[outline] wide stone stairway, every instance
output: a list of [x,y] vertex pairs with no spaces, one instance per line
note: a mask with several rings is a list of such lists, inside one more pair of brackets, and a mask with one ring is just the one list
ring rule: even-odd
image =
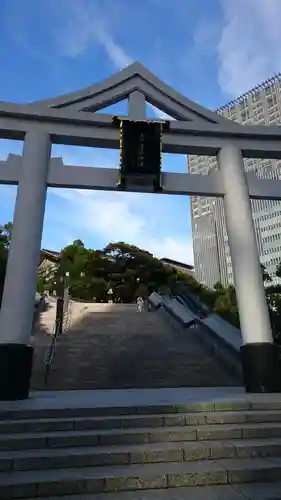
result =
[[70,390],[75,389],[150,388],[192,386],[214,386],[239,385],[237,378],[226,370],[208,349],[201,344],[192,328],[184,330],[174,325],[169,324],[161,312],[149,312],[139,313],[134,304],[87,304],[72,302],[68,330],[57,339],[53,360],[49,372],[47,386],[44,380],[44,356],[51,341],[52,326],[55,320],[55,308],[53,304],[42,315],[34,340],[35,352],[32,383],[32,389]]
[[107,500],[281,500],[281,395],[245,395],[242,387],[234,387],[236,380],[199,341],[193,329],[184,330],[169,322],[160,311],[139,313],[134,305],[88,304],[73,303],[69,320],[69,330],[59,337],[49,375],[48,386],[44,386],[44,354],[52,336],[55,308],[53,304],[42,314],[34,337],[35,353],[33,388],[49,390],[31,393],[30,399],[20,402],[0,402],[0,499]]
[[[257,400],[225,402],[219,399],[204,403],[127,406],[110,406],[96,407],[77,404],[64,408],[63,397],[59,397],[60,407],[50,407],[56,398],[50,394],[46,398],[46,408],[36,407],[36,400],[18,405],[0,405],[0,499],[48,498],[52,500],[158,500],[246,500],[277,500],[281,498],[281,399],[268,401]],[[90,397],[98,399],[99,395],[92,391]]]

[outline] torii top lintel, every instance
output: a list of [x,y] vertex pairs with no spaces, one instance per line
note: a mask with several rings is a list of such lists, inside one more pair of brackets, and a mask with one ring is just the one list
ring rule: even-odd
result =
[[135,62],[102,82],[72,93],[31,103],[23,104],[0,102],[0,138],[16,140],[24,140],[26,132],[33,130],[45,132],[50,135],[52,143],[103,148],[119,148],[119,131],[112,125],[112,115],[98,112],[100,110],[125,99],[129,101],[129,118],[134,119],[146,119],[145,110],[146,101],[174,119],[170,121],[170,131],[163,133],[163,151],[168,153],[206,155],[215,156],[224,145],[231,143],[236,145],[241,150],[243,157],[281,159],[281,127],[277,125],[242,125],[225,118],[216,113],[205,108],[183,96],[159,79],[140,63]]
[[28,105],[38,109],[47,108],[67,109],[73,111],[89,111],[94,112],[127,98],[133,92],[137,90],[145,96],[146,101],[163,111],[172,117],[179,120],[204,123],[222,125],[233,130],[233,126],[237,125],[222,117],[216,113],[209,110],[183,96],[158,78],[139,62],[135,62],[101,82],[75,92],[44,100],[35,102]]

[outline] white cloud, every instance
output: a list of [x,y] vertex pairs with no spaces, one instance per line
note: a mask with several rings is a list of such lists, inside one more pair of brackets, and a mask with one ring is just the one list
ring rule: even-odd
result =
[[[110,240],[116,240],[116,239],[128,241],[136,237],[145,225],[145,221],[142,216],[133,212],[130,208],[130,201],[128,196],[124,197],[124,193],[115,193],[95,192],[76,189],[68,190],[67,188],[53,191],[56,195],[69,202],[69,207],[71,214],[71,218],[69,222],[75,231],[79,228],[89,233],[97,233],[100,237]],[[65,214],[61,214],[64,219]]]
[[[166,226],[164,235],[158,236],[155,227],[163,228],[164,221],[161,208],[164,198],[159,199],[159,210],[155,210],[155,205],[151,210],[151,218],[148,206],[150,195],[143,193],[89,191],[77,189],[49,189],[45,223],[52,228],[52,238],[54,246],[58,237],[65,245],[77,238],[84,237],[88,240],[102,240],[106,243],[110,241],[124,241],[148,250],[158,257],[165,257],[191,264],[193,263],[193,250],[192,237],[190,233],[183,236],[179,234],[174,234],[173,225]],[[84,148],[75,148],[59,147],[56,152],[63,156],[65,162],[71,164],[100,165],[99,161],[103,160],[107,165],[116,168],[111,159],[107,161],[106,154],[99,156],[95,149]],[[1,195],[5,201],[6,208],[3,222],[12,219],[16,191],[15,187],[2,186]],[[9,151],[8,143],[0,143],[5,148],[0,148],[0,156],[5,160]],[[49,235],[47,246],[53,246]]]
[[[56,211],[57,221],[68,227],[67,233],[72,234],[70,242],[85,233],[89,238],[97,237],[106,243],[110,241],[124,241],[148,250],[158,257],[166,257],[183,262],[193,263],[193,248],[191,234],[184,237],[172,234],[172,231],[167,228],[167,235],[159,237],[149,226],[149,219],[141,213],[141,205],[146,202],[146,194],[126,193],[95,192],[76,189],[62,189],[49,191],[66,202],[66,210]],[[159,212],[159,225],[164,223]]]
[[[174,234],[173,227],[166,227],[163,236],[163,221],[160,209],[157,215],[162,232],[159,238],[149,219],[148,209],[144,211],[142,203],[146,203],[146,195],[141,194],[97,192],[59,189],[50,191],[52,195],[50,206],[51,215],[49,225],[55,228],[62,228],[71,240],[79,237],[107,242],[123,240],[148,250],[158,257],[165,257],[189,263],[193,262],[192,240],[191,235],[185,236]],[[62,15],[62,21],[52,33],[55,37],[57,51],[61,54],[72,58],[79,57],[88,49],[95,51],[98,45],[103,48],[105,54],[115,69],[119,70],[131,63],[132,59],[118,42],[111,27],[103,16],[103,11],[96,8],[96,4],[80,0],[61,0],[58,15],[54,9],[54,16]],[[66,163],[83,164],[105,164],[109,167],[111,162],[107,160],[107,152],[95,157],[96,152],[89,149],[81,152],[65,149],[63,155]],[[166,120],[167,114],[152,106],[155,116]],[[57,1],[52,3],[57,9]],[[58,235],[54,233],[54,241]]]
[[125,52],[121,46],[116,43],[110,33],[100,24],[97,28],[96,34],[97,40],[103,47],[112,63],[119,69],[121,69],[127,66],[133,62],[133,59]]
[[75,0],[66,0],[64,3],[65,10],[61,18],[62,22],[56,35],[59,49],[65,55],[69,57],[78,57],[90,47],[95,44],[99,44],[104,50],[108,58],[117,69],[121,69],[132,63],[132,59],[115,40],[103,11],[98,8],[98,4],[95,5],[84,0],[77,1]]
[[171,236],[167,236],[162,239],[158,240],[154,238],[150,241],[145,242],[146,244],[146,248],[152,252],[152,253],[160,258],[164,257],[169,258],[176,260],[180,262],[185,262],[189,264],[193,264],[194,257],[193,256],[193,244],[191,236],[187,236],[186,238],[175,238]]
[[219,83],[222,90],[232,95],[237,96],[281,70],[281,32],[280,28],[281,12],[281,0],[221,0],[223,15],[223,25],[218,46],[219,71],[218,76]]
[[[163,225],[165,221],[162,216],[165,200],[162,196],[157,198],[159,205],[153,205],[149,211],[151,194],[142,193],[96,191],[73,189],[52,189],[48,191],[57,197],[50,200],[50,206],[54,207],[53,202],[63,201],[65,203],[61,209],[52,210],[52,225],[65,228],[65,234],[69,235],[65,245],[84,234],[88,241],[103,240],[105,245],[110,241],[124,241],[148,250],[158,257],[165,257],[191,264],[193,263],[193,246],[191,232],[185,235],[175,234],[171,222],[166,228],[163,236]],[[72,148],[59,146],[55,148],[55,156],[62,156],[65,164],[75,164],[96,167],[104,166],[116,168],[117,164],[115,153],[119,156],[119,153],[106,150],[101,151],[95,148]],[[157,227],[162,229],[161,236],[157,236]],[[57,225],[53,218],[57,220]]]
[[[68,0],[67,23],[62,26],[60,31],[57,35],[59,36],[59,50],[63,51],[64,55],[71,57],[78,57],[90,47],[94,44],[98,44],[102,47],[113,66],[119,71],[135,61],[114,38],[112,31],[112,27],[105,18],[102,12],[98,11],[97,9],[93,9],[93,5],[82,0],[79,4],[76,2]],[[152,105],[151,106],[154,116],[162,120],[172,119],[168,114]]]

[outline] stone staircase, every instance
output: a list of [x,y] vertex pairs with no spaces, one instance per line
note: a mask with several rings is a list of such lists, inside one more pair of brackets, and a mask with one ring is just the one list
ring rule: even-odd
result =
[[44,383],[44,356],[51,339],[49,325],[54,323],[55,313],[54,307],[43,313],[40,321],[41,329],[44,324],[43,332],[39,329],[34,338],[35,352],[32,383],[32,389],[64,390],[85,389],[149,388],[195,386],[231,386],[239,385],[239,380],[225,369],[209,350],[200,343],[193,329],[185,330],[170,325],[160,311],[139,313],[134,304],[86,304],[73,302],[71,306],[70,321],[68,331],[57,339],[56,350],[46,387]]
[[186,499],[199,500],[242,500],[246,498],[254,500],[276,500],[281,498],[281,402],[279,397],[279,402],[250,402],[244,401],[201,403],[192,403],[179,405],[112,407],[87,407],[31,409],[24,405],[19,409],[2,405],[0,412],[0,499],[41,498],[75,500],[180,500]]

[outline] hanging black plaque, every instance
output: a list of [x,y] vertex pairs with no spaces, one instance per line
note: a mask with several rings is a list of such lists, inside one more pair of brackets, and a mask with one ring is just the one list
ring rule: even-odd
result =
[[136,121],[126,119],[124,120],[119,120],[120,130],[120,179],[119,186],[124,187],[131,185],[151,187],[155,191],[161,189],[162,144],[162,137],[163,125],[167,127],[167,124],[158,122]]

